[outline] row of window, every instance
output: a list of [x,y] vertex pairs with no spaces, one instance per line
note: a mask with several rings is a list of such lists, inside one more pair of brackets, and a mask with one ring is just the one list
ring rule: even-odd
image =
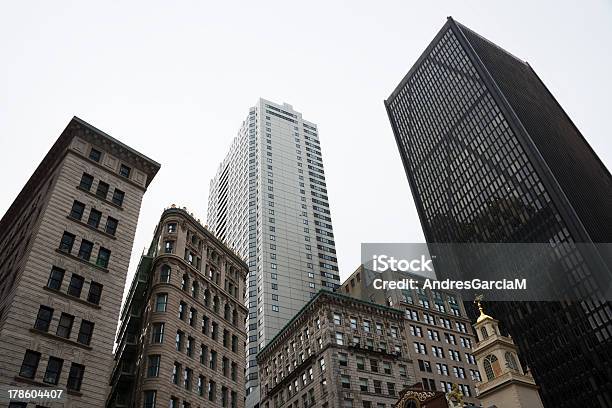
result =
[[[48,332],[50,328],[53,319],[54,309],[45,305],[41,305],[38,312],[34,325],[34,329],[39,330],[44,332]],[[73,327],[75,316],[64,312],[62,312],[57,325],[55,335],[66,339],[70,339]],[[77,336],[76,341],[84,345],[89,345],[93,334],[94,326],[93,322],[83,319]]]
[[[89,263],[94,247],[94,243],[82,238],[77,257]],[[59,247],[59,250],[65,253],[71,254],[76,238],[74,234],[64,231]],[[110,261],[111,251],[103,247],[99,247],[98,254],[94,265],[104,268],[107,268]]]
[[[422,327],[410,324],[410,335],[417,337],[423,337],[423,332]],[[432,329],[427,329],[427,336],[430,340],[435,341],[441,341],[440,333],[436,330]],[[443,333],[444,341],[449,344],[457,345],[456,335],[449,333]],[[471,349],[472,345],[471,339],[463,337],[460,337],[460,342],[463,347]]]
[[[51,289],[60,291],[66,272],[65,270],[56,266],[53,266],[46,286]],[[80,298],[84,286],[85,278],[79,275],[73,273],[70,279],[66,294],[79,298]],[[91,281],[86,300],[90,303],[98,305],[100,302],[103,285],[94,281]]]
[[[108,200],[108,195],[110,188],[109,184],[99,180],[95,192],[95,196],[103,200]],[[93,176],[84,172],[80,181],[79,188],[86,191],[91,192],[93,186],[94,180],[94,176]],[[114,204],[120,207],[123,205],[125,194],[122,190],[115,188],[111,197],[110,201]]]
[[[26,350],[19,374],[20,377],[31,379],[35,380],[41,357],[41,353],[29,349]],[[50,356],[48,360],[47,367],[42,378],[42,382],[53,385],[58,385],[64,364],[64,360],[56,357]],[[66,386],[67,390],[80,391],[82,381],[84,374],[85,368],[82,364],[72,363],[69,372]]]
[[[100,150],[97,149],[92,147],[89,153],[88,158],[98,163],[100,162],[103,154]],[[128,166],[124,164],[120,164],[119,173],[120,176],[127,178],[129,178],[131,173],[131,168]]]
[[[86,205],[76,200],[75,200],[71,209],[70,214],[70,218],[75,220],[82,221],[85,210]],[[93,208],[89,212],[88,220],[87,218],[86,224],[94,229],[98,230],[102,217],[102,212]],[[108,215],[104,229],[104,232],[115,237],[118,226],[119,221]]]
[[[452,322],[450,319],[433,315],[428,313],[418,311],[413,309],[407,308],[405,311],[405,315],[407,319],[415,321],[422,321],[428,324],[432,325],[436,325],[436,318],[439,322],[438,325],[447,329],[452,330],[453,328]],[[459,332],[469,334],[467,326],[464,322],[455,321],[454,329]],[[422,320],[420,317],[420,313],[422,313]]]

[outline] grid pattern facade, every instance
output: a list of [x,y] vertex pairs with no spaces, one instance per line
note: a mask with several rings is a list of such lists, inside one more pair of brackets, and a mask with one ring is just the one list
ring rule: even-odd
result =
[[[113,339],[142,198],[159,165],[77,118],[73,118],[0,222],[5,233],[0,238],[1,299],[0,304],[0,385],[5,389],[62,389],[64,397],[61,406],[103,406],[107,391],[106,383],[112,364]],[[12,407],[34,406],[34,402],[10,401]],[[10,406],[4,392],[0,397],[0,406]]]
[[280,105],[260,98],[255,107],[251,108],[215,178],[211,181],[208,210],[208,223],[212,231],[248,260],[249,270],[245,303],[249,310],[247,325],[247,407],[255,407],[259,401],[256,354],[321,288],[332,289],[338,287],[339,279],[334,238],[317,126],[304,118],[288,104]]
[[111,391],[106,407],[144,407],[197,408],[201,407],[244,408],[244,355],[246,335],[244,328],[246,310],[242,302],[247,265],[238,257],[224,246],[184,209],[169,208],[163,213],[149,252],[142,259],[125,303],[118,334],[114,368],[110,378]]
[[415,378],[404,333],[404,319],[401,311],[322,290],[269,344],[258,356],[262,391],[262,408],[302,408],[306,407],[329,408],[390,408],[394,406],[401,391],[415,382]]
[[[450,19],[386,103],[389,116],[428,242],[541,242],[558,243],[610,241],[610,236],[602,232],[605,227],[588,230],[590,222],[581,223],[587,211],[578,209],[598,197],[601,206],[609,202],[608,191],[612,181],[609,174],[564,113],[528,65]],[[563,407],[587,402],[593,406],[611,406],[612,400],[609,391],[612,379],[607,365],[611,358],[612,312],[609,303],[588,300],[580,303],[523,303],[503,302],[489,306],[512,335],[541,389],[544,405]],[[566,274],[544,282],[557,288],[559,294],[567,290],[582,290],[588,293],[597,293],[597,287],[581,254],[576,252]],[[581,161],[571,183],[557,170],[566,165],[561,156]],[[581,177],[590,188],[576,187],[574,192],[575,177]],[[561,395],[563,389],[581,390],[570,397]],[[566,197],[588,196],[580,205]],[[539,114],[542,123],[532,120]],[[564,153],[549,153],[560,148]],[[552,122],[557,133],[550,132]]]

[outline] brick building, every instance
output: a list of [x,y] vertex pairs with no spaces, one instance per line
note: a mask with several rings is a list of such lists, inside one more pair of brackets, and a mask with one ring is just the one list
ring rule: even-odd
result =
[[[39,165],[0,222],[0,386],[4,389],[63,389],[62,401],[48,402],[44,406],[71,407],[103,406],[107,391],[106,381],[112,366],[113,341],[142,198],[148,186],[160,168],[158,164],[94,127],[75,117],[71,121]],[[7,401],[4,391],[0,397],[0,406],[27,407],[29,402]]]
[[106,407],[168,407],[172,408],[221,407],[242,408],[245,396],[244,382],[246,333],[244,327],[247,310],[243,304],[247,266],[241,258],[230,250],[185,210],[173,207],[163,212],[147,254],[142,257],[122,311],[113,371],[110,377],[111,390]]
[[341,407],[390,408],[397,401],[400,391],[416,381],[408,351],[408,346],[403,335],[405,320],[403,311],[331,292],[322,290],[257,354],[261,383],[261,406],[265,408],[292,407],[308,407],[337,408]]

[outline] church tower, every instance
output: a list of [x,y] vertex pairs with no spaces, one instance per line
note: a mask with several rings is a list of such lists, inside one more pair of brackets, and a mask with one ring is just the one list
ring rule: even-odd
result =
[[474,327],[479,341],[472,353],[477,360],[478,367],[482,376],[482,382],[477,383],[478,398],[482,401],[484,408],[496,407],[501,408],[544,408],[538,393],[538,387],[530,373],[523,369],[517,355],[517,348],[511,338],[500,334],[498,326],[499,321],[484,313],[480,297],[477,301],[480,314]]

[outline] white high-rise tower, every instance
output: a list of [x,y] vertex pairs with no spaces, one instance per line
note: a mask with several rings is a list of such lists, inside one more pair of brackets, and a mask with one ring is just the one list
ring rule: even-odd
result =
[[256,354],[302,307],[320,289],[333,289],[339,286],[339,275],[320,145],[316,125],[303,119],[301,114],[287,104],[280,105],[261,98],[250,110],[210,186],[208,213],[209,228],[221,239],[245,258],[249,266],[245,303],[249,310],[247,323],[246,376],[247,408],[257,407],[259,400]]

